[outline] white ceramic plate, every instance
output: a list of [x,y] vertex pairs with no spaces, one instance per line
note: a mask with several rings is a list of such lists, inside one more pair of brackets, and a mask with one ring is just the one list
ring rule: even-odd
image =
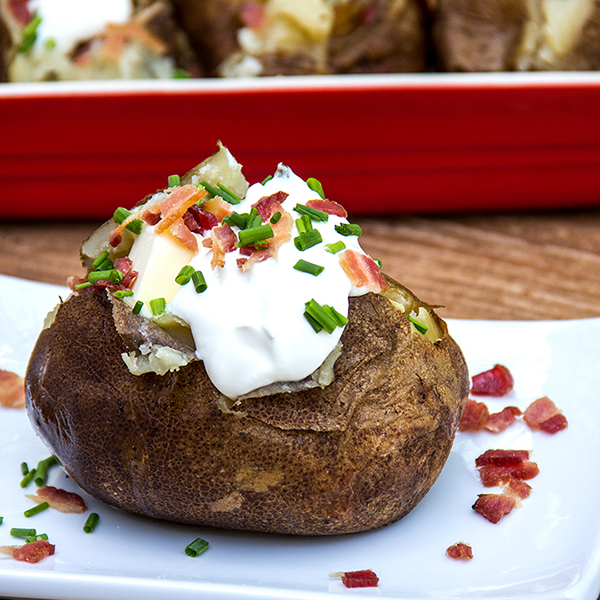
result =
[[[227,599],[270,598],[316,599],[367,596],[409,599],[477,598],[482,599],[597,600],[600,590],[600,521],[597,516],[600,491],[600,346],[600,319],[553,322],[506,322],[450,321],[451,332],[462,346],[473,374],[501,362],[510,368],[516,380],[515,390],[506,398],[486,401],[493,412],[509,404],[524,408],[537,397],[548,394],[569,419],[568,429],[553,436],[529,431],[520,421],[502,434],[459,434],[443,473],[423,502],[404,520],[377,532],[327,538],[261,535],[174,525],[134,516],[104,506],[83,494],[89,508],[99,513],[101,521],[93,534],[82,533],[84,515],[66,515],[49,510],[26,520],[21,513],[32,504],[19,485],[21,460],[33,465],[49,453],[33,433],[23,410],[0,409],[0,513],[5,519],[0,528],[0,545],[16,543],[8,534],[11,527],[31,526],[49,534],[57,553],[34,566],[0,557],[0,596],[56,599],[113,600]],[[541,469],[529,499],[494,526],[470,509],[478,494],[484,492],[474,467],[474,458],[489,448],[528,448]],[[46,312],[64,289],[0,276],[0,367],[24,374],[29,353]],[[345,590],[339,581],[330,579],[328,573],[371,568],[380,576],[379,589]],[[475,557],[470,562],[452,561],[445,556],[446,547],[460,540],[471,543]],[[196,559],[185,556],[184,547],[199,535],[210,542],[209,550]],[[50,484],[76,491],[75,485],[56,468],[51,475]]]

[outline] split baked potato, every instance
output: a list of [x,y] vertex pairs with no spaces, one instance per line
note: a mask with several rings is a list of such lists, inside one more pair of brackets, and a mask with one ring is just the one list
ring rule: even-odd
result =
[[[193,525],[301,535],[329,535],[369,530],[391,524],[409,513],[432,487],[447,459],[468,393],[469,379],[461,351],[434,310],[387,276],[381,293],[369,292],[349,298],[348,320],[340,336],[341,351],[334,356],[331,376],[324,382],[282,382],[236,398],[227,397],[214,385],[190,340],[158,320],[138,314],[109,288],[92,286],[70,296],[50,315],[33,351],[26,376],[27,411],[33,426],[80,488],[111,506],[156,518]],[[163,371],[150,365],[134,374],[125,358],[146,355],[148,348],[165,349],[183,360]],[[90,246],[94,253],[106,246],[107,233],[115,224],[109,224],[83,245],[83,262],[89,267]],[[232,166],[221,161],[217,173]],[[233,369],[229,377],[236,378],[240,372]]]

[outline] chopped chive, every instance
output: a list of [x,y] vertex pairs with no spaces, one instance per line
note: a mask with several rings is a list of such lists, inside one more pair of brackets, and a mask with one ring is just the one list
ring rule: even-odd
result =
[[39,487],[43,487],[46,483],[47,477],[47,472],[48,468],[55,464],[57,460],[55,456],[52,455],[40,461],[39,461],[35,470],[34,480],[35,484]]
[[3,516],[0,516],[0,526],[3,522]]
[[312,327],[316,333],[319,333],[323,328],[316,319],[314,319],[311,315],[306,312],[304,312],[304,316]]
[[149,304],[151,311],[154,316],[158,316],[164,313],[166,309],[166,302],[165,298],[161,297],[150,300]]
[[187,556],[193,557],[197,557],[209,548],[209,543],[201,538],[197,538],[187,546],[186,545],[185,552]]
[[326,244],[325,246],[325,250],[330,253],[335,254],[346,248],[346,247],[343,241],[339,240],[339,241],[332,243]]
[[86,288],[92,286],[92,283],[90,282],[85,282],[75,286],[75,290],[78,291]]
[[99,266],[109,257],[109,251],[105,251],[100,254],[92,264],[92,270],[98,270]]
[[33,516],[49,508],[49,506],[48,502],[43,502],[41,503],[36,505],[24,511],[24,516],[28,518]]
[[353,236],[351,235],[362,236],[362,231],[361,227],[357,224],[345,223],[341,223],[343,224],[335,225],[335,230],[339,233],[344,236]]
[[37,31],[42,20],[40,16],[38,16],[37,11],[33,13],[33,17],[22,30],[22,41],[17,50],[22,53],[27,52],[35,43],[37,39]]
[[[254,223],[258,214],[258,210],[254,207],[252,207],[249,214],[248,215],[246,228],[250,228],[254,226]],[[262,224],[262,219],[261,222]]]
[[48,38],[45,42],[45,46],[47,50],[53,50],[56,46],[56,40],[52,38]]
[[134,295],[133,291],[131,290],[118,290],[114,292],[114,296],[117,298],[129,297]]
[[132,313],[135,314],[139,314],[143,306],[143,302],[139,300],[138,300],[132,309]]
[[263,222],[263,220],[261,216],[257,214],[254,218],[252,223],[247,226],[247,229],[252,228],[256,228],[262,226]]
[[22,475],[24,476],[28,474],[29,470],[28,465],[26,462],[22,462],[20,466]]
[[83,530],[85,533],[89,533],[93,532],[98,523],[99,519],[99,514],[92,512],[88,517],[85,522],[83,526]]
[[25,539],[29,537],[37,535],[36,529],[30,528],[11,528],[10,533],[11,536]]
[[310,189],[318,193],[321,198],[323,199],[325,198],[323,189],[322,185],[318,179],[314,178],[308,178],[307,180],[307,184]]
[[127,229],[132,232],[139,235],[141,232],[145,222],[139,219],[135,219],[126,225],[126,229]]
[[330,334],[335,330],[338,325],[335,319],[330,316],[316,300],[312,299],[305,303],[305,316],[307,314],[317,321],[322,328]]
[[168,187],[174,187],[179,186],[181,185],[180,176],[176,174],[168,176]]
[[304,272],[316,276],[323,272],[324,268],[323,266],[317,265],[313,263],[301,259],[292,267],[299,271]]
[[427,326],[416,319],[409,315],[407,318],[421,334],[425,334],[428,329],[428,327]]
[[279,211],[278,211],[274,213],[270,220],[270,221],[272,224],[276,224],[280,219],[282,215],[283,214]]
[[191,277],[192,282],[197,293],[203,293],[207,288],[207,284],[204,277],[202,272],[198,270],[193,273]]
[[37,469],[33,468],[24,476],[19,485],[23,488],[27,487],[36,474],[36,470]]
[[248,221],[248,216],[244,216],[234,211],[231,214],[224,218],[222,222],[229,224],[230,226],[234,225],[241,229],[246,229]]
[[45,533],[40,533],[42,534],[38,534],[25,538],[25,543],[31,543],[37,541],[44,540],[48,540],[48,535]]
[[274,177],[271,175],[269,175],[263,180],[261,184],[264,185]]
[[348,323],[348,319],[343,315],[336,310],[336,309],[329,305],[323,305],[323,308],[332,319],[336,322],[338,326],[343,327]]
[[109,258],[106,258],[98,267],[96,270],[100,271],[105,270],[109,270],[113,269],[114,265],[113,261]]
[[308,215],[303,215],[295,221],[299,234],[305,233],[313,229],[312,222]]
[[115,284],[119,284],[123,279],[123,274],[121,270],[115,269],[109,269],[111,270],[97,271],[91,271],[88,275],[88,279],[90,283],[94,283],[101,280],[106,280],[111,282]]
[[239,241],[236,245],[240,247],[251,245],[257,242],[262,241],[274,237],[274,233],[270,224],[267,224],[251,228],[249,229],[241,230],[238,235]]
[[329,214],[323,211],[309,207],[305,205],[300,204],[296,204],[294,208],[295,211],[303,215],[305,214],[310,217],[314,221],[320,221],[324,222],[328,221]]
[[268,241],[266,240],[262,240],[264,241],[258,241],[254,243],[254,248],[257,250],[266,250],[268,249],[270,245]]
[[377,258],[376,258],[372,260],[374,260],[374,261],[380,269],[381,269],[383,265],[381,260]]
[[316,229],[312,229],[301,234],[294,239],[294,244],[298,250],[303,251],[322,242],[323,241],[320,232]]
[[178,274],[175,278],[175,281],[177,284],[182,286],[187,284],[190,280],[194,272],[194,268],[189,265],[184,265],[180,270]]
[[238,204],[243,200],[230,190],[220,183],[218,185],[219,191],[219,195],[221,195],[225,200],[231,204]]
[[[123,207],[118,207],[113,214],[113,218],[117,223],[121,224],[125,219],[131,215],[131,211],[128,210]],[[140,233],[144,224],[143,220],[135,219],[126,225],[126,228],[136,234]]]

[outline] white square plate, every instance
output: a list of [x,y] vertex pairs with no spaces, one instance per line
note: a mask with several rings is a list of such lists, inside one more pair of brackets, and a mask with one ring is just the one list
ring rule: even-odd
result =
[[[388,598],[448,600],[452,598],[554,600],[564,599],[597,600],[600,590],[600,522],[598,510],[600,491],[600,319],[574,321],[518,322],[449,321],[451,332],[463,349],[473,375],[500,362],[510,368],[515,378],[515,389],[505,398],[486,401],[492,413],[510,404],[524,409],[536,398],[547,394],[568,417],[569,428],[553,436],[531,431],[520,421],[501,434],[458,434],[448,462],[430,493],[409,516],[389,527],[374,532],[334,537],[301,537],[266,535],[180,526],[139,517],[108,508],[82,493],[90,510],[100,513],[100,524],[90,536],[81,530],[86,515],[66,515],[49,510],[26,520],[22,512],[32,504],[19,485],[21,461],[34,465],[49,453],[30,428],[25,411],[0,408],[0,514],[5,518],[0,528],[0,546],[18,543],[9,533],[11,527],[30,526],[47,533],[56,547],[55,555],[33,566],[0,556],[0,596],[72,600],[156,600],[278,598],[313,599],[372,596]],[[66,289],[0,276],[0,367],[23,374],[44,316]],[[540,469],[530,497],[495,526],[470,509],[478,494],[485,493],[474,466],[474,458],[489,448],[529,449]],[[372,568],[381,579],[378,589],[347,590],[328,573]],[[475,557],[470,561],[453,561],[445,556],[446,548],[459,540],[470,543]],[[196,559],[185,556],[184,547],[198,536],[210,541],[209,550]],[[77,488],[59,469],[53,469],[49,483],[75,492]]]

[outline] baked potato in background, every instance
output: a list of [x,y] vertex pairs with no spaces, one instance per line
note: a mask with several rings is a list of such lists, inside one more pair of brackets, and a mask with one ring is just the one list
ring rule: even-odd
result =
[[[432,307],[418,300],[409,290],[381,274],[373,259],[365,255],[377,284],[354,296],[346,274],[336,279],[342,258],[315,246],[328,271],[320,278],[286,280],[299,254],[311,261],[315,254],[301,253],[291,238],[277,256],[260,263],[270,279],[255,283],[258,271],[243,272],[235,251],[228,266],[209,266],[207,295],[187,286],[178,297],[197,311],[219,280],[237,277],[262,292],[255,297],[269,324],[278,323],[268,336],[283,336],[292,354],[280,344],[262,355],[249,331],[256,322],[239,321],[243,338],[232,338],[226,329],[217,340],[238,340],[243,347],[240,359],[227,341],[224,357],[237,366],[218,374],[241,380],[242,370],[253,372],[254,356],[276,366],[282,351],[308,377],[283,380],[275,378],[225,396],[221,386],[208,377],[215,352],[198,355],[198,344],[207,333],[180,319],[178,311],[135,313],[136,297],[118,299],[119,291],[92,282],[91,273],[106,259],[136,262],[137,245],[123,220],[115,238],[116,221],[110,220],[82,243],[82,264],[88,270],[87,283],[69,282],[75,292],[50,314],[35,346],[26,375],[27,411],[33,426],[77,484],[93,496],[113,506],[152,517],[195,525],[303,535],[341,534],[379,528],[400,519],[415,507],[435,482],[449,454],[468,392],[469,380],[463,355]],[[275,204],[278,222],[294,221],[284,207],[298,209],[297,184],[318,202],[330,203],[282,164],[273,177],[249,188],[240,166],[220,142],[218,151],[182,177],[179,184],[146,197],[127,219],[146,218],[157,207],[172,207],[176,194],[199,193],[196,181],[202,181],[202,191],[220,183],[249,202],[233,208],[253,206],[289,194],[289,204]],[[335,290],[342,290],[349,303],[347,317],[337,336],[319,335],[296,310],[272,316],[280,302],[296,307],[287,289],[299,285],[302,311],[306,290],[334,281]],[[234,304],[254,307],[250,288],[224,288]],[[209,322],[236,319],[221,295],[217,311],[206,310]],[[340,215],[320,225],[324,241],[336,222],[349,223]],[[156,231],[147,223],[137,238],[145,249],[147,237]],[[215,225],[203,240],[218,241]],[[201,206],[224,205],[213,197]],[[212,264],[215,248],[202,254]],[[307,330],[295,329],[296,314]],[[155,268],[149,271],[153,286],[158,278]],[[347,249],[359,243],[345,236]],[[137,281],[142,287],[147,280],[142,273]],[[167,211],[158,223],[171,220]],[[334,202],[331,210],[346,212]]]
[[[153,373],[132,376],[120,356],[141,343],[131,331],[141,331],[138,318],[125,303],[102,291],[73,296],[59,306],[52,324],[43,330],[32,355],[26,378],[27,408],[32,424],[77,484],[93,496],[113,506],[160,519],[196,525],[304,535],[342,534],[382,527],[402,518],[419,503],[437,478],[447,458],[468,391],[468,377],[463,356],[441,320],[434,317],[442,337],[435,343],[415,331],[395,302],[422,304],[405,289],[393,282],[387,297],[373,293],[350,299],[349,323],[342,336],[343,351],[335,366],[335,380],[327,387],[246,399],[231,406],[211,384],[201,361],[193,360],[183,368],[160,376]],[[148,321],[145,335],[165,343],[165,332]]]
[[432,36],[435,49],[437,69],[444,71],[467,71],[594,70],[600,69],[600,3],[593,0],[429,0],[433,23]]
[[279,0],[250,1],[246,0],[173,0],[180,20],[200,58],[204,61],[208,73],[219,76],[253,76],[375,72],[417,72],[426,67],[425,13],[419,0],[340,0],[334,3],[323,0],[305,0],[296,3]]

